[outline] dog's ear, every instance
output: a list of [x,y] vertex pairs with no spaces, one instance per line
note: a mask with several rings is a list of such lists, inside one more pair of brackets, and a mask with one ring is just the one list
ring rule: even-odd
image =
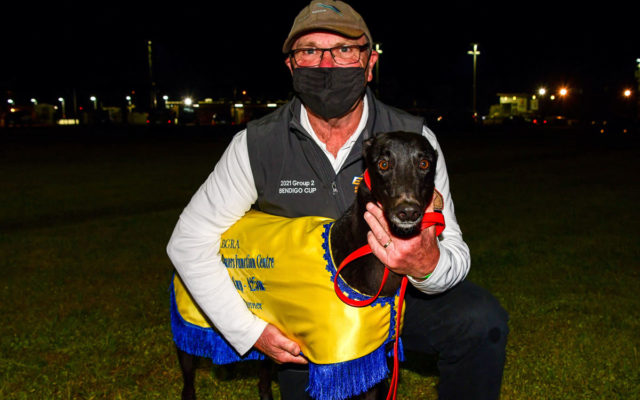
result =
[[365,156],[369,153],[368,152],[374,141],[375,137],[370,137],[372,138],[367,139],[362,142],[362,148],[363,156]]

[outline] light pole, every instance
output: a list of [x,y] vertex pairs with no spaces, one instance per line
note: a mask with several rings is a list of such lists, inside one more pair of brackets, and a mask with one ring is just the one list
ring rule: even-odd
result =
[[623,90],[622,95],[622,96],[624,100],[624,107],[625,113],[624,111],[625,116],[630,116],[628,117],[634,118],[634,115],[633,104],[631,100],[633,93],[634,92],[630,89],[628,88]]
[[94,109],[94,111],[97,111],[97,100],[96,96],[91,96],[90,99],[93,103]]
[[566,87],[561,87],[558,92],[558,93],[560,100],[560,107],[562,112],[562,116],[566,118],[567,118],[567,108],[566,99],[568,95],[569,91]]
[[[635,72],[635,76],[637,80],[638,84],[638,91],[636,92],[640,93],[640,58],[636,58],[637,65],[637,69]],[[640,96],[636,96],[637,98],[637,118],[640,119]]]
[[473,49],[466,53],[473,56],[473,116],[476,117],[477,115],[477,56],[481,54],[478,50],[478,43],[472,43]]
[[157,102],[156,83],[154,79],[154,76],[152,62],[152,42],[150,39],[147,44],[148,56],[149,77],[150,87],[150,106],[154,111],[157,107]]
[[[380,59],[379,56],[375,66],[375,78],[376,88],[377,94],[376,92],[377,97],[380,97],[379,76],[379,71]],[[375,50],[379,55],[383,53],[382,49],[381,48],[381,43],[375,43]]]
[[538,105],[538,112],[543,119],[547,110],[546,111],[545,98],[547,93],[547,89],[544,87],[540,87],[537,92],[537,96],[538,95],[540,99]]
[[64,98],[60,97],[59,96],[58,101],[61,102],[62,112],[62,118],[65,119],[66,119],[65,103]]

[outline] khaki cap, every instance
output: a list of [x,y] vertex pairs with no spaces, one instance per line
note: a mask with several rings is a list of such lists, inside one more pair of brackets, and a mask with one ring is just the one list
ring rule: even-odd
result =
[[314,0],[301,11],[295,19],[291,30],[283,46],[283,53],[289,53],[293,44],[298,37],[305,33],[312,31],[328,31],[337,33],[350,38],[359,38],[364,34],[371,44],[372,42],[371,35],[362,17],[353,8],[343,1],[329,0]]

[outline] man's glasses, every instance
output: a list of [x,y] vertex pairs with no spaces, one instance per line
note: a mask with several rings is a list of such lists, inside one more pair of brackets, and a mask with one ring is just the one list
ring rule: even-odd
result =
[[289,54],[295,60],[296,64],[303,67],[316,66],[320,64],[325,52],[328,51],[331,55],[336,64],[345,65],[356,63],[360,61],[361,53],[369,49],[369,44],[362,45],[353,45],[339,46],[331,48],[317,48],[313,47],[305,48],[292,49]]

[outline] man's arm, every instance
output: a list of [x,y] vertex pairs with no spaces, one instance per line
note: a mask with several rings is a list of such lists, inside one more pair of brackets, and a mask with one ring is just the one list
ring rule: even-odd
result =
[[277,362],[308,363],[300,354],[299,345],[286,337],[274,326],[265,322],[251,313],[233,285],[219,254],[220,239],[222,234],[247,212],[257,199],[257,194],[249,160],[246,140],[246,129],[235,136],[213,171],[191,200],[181,215],[167,247],[168,254],[182,280],[197,303],[219,331],[240,354],[244,354],[254,346]]
[[[436,168],[435,187],[441,193],[444,203],[443,213],[446,227],[438,239],[435,235],[435,227],[431,227],[423,231],[419,236],[408,239],[400,239],[391,235],[381,210],[375,205],[370,202],[365,218],[370,226],[369,244],[374,254],[392,270],[398,273],[409,275],[409,280],[416,288],[425,293],[432,294],[443,292],[454,286],[465,278],[470,268],[470,256],[468,247],[462,237],[462,233],[456,219],[454,207],[450,191],[449,182],[445,161],[440,147],[434,134],[428,128],[424,127],[423,134],[439,154]],[[382,245],[387,242],[392,237],[392,244],[386,248]],[[429,274],[428,279],[421,279]]]
[[254,344],[265,328],[266,323],[251,313],[233,285],[219,255],[220,238],[222,234],[248,211],[257,198],[257,194],[248,158],[246,143],[246,131],[242,131],[235,136],[217,164],[214,170],[194,195],[180,216],[167,247],[168,254],[182,280],[196,302],[220,332],[240,354],[246,353]]

